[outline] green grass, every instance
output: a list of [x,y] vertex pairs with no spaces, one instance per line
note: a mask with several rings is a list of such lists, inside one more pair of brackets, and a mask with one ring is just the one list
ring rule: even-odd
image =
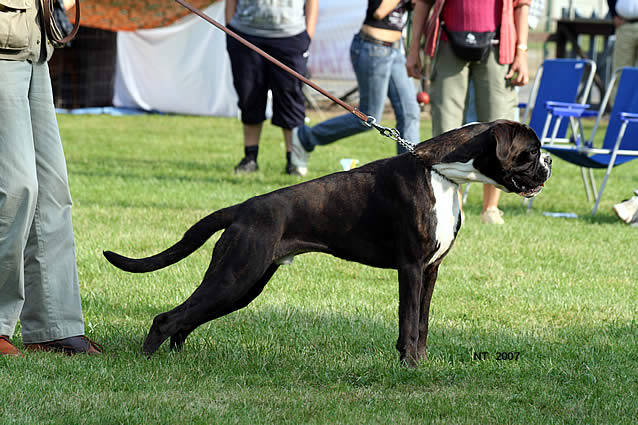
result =
[[[261,296],[243,310],[202,326],[189,337],[182,353],[171,353],[164,345],[150,361],[139,354],[141,344],[154,316],[181,303],[198,286],[210,258],[213,241],[180,263],[152,274],[127,274],[108,264],[101,254],[105,248],[134,256],[150,255],[176,241],[192,223],[214,210],[301,180],[284,174],[284,150],[280,130],[266,124],[259,158],[261,172],[248,176],[235,176],[231,171],[242,155],[241,126],[235,119],[167,116],[108,117],[104,116],[59,116],[74,201],[74,222],[84,311],[88,334],[106,347],[102,357],[69,357],[43,353],[0,359],[0,424],[268,424],[277,423],[304,424],[564,424],[633,424],[638,416],[637,230],[617,221],[610,207],[638,188],[638,160],[615,169],[597,215],[591,218],[577,168],[556,160],[552,177],[528,214],[517,196],[504,193],[500,204],[505,213],[505,227],[480,224],[481,186],[473,184],[466,207],[466,222],[453,249],[442,265],[432,303],[428,361],[414,371],[401,367],[394,346],[397,336],[397,272],[372,268],[318,254],[299,255],[291,267],[281,267]],[[393,154],[394,146],[376,133],[368,133],[316,150],[311,159],[309,179],[339,170],[339,158],[358,158],[362,163]],[[576,212],[580,219],[545,217],[543,211]],[[518,360],[496,360],[498,352],[519,352]],[[423,121],[422,136],[430,135],[429,121]],[[474,353],[488,353],[487,360],[475,360]]]

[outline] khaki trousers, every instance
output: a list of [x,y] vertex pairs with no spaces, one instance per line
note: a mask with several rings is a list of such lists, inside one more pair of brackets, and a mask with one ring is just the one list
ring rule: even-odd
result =
[[431,84],[432,130],[434,136],[459,127],[463,124],[464,113],[468,91],[469,78],[473,80],[475,89],[477,118],[481,122],[499,119],[515,119],[515,109],[518,103],[518,97],[514,88],[505,78],[510,66],[498,64],[498,46],[492,48],[488,57],[483,62],[469,62],[459,59],[453,52],[448,42],[440,41],[432,71]]
[[[638,66],[638,22],[626,23],[616,29],[616,37],[614,45],[613,58],[613,65],[614,71],[619,68],[624,67],[634,67]],[[615,98],[617,90],[618,81],[614,87],[610,98],[612,102]]]
[[12,336],[19,318],[22,326],[22,336],[25,343],[43,342],[84,334],[84,327],[79,290],[71,212],[71,200],[67,178],[67,171],[55,113],[47,63],[33,64],[27,61],[12,61],[0,60],[0,334]]

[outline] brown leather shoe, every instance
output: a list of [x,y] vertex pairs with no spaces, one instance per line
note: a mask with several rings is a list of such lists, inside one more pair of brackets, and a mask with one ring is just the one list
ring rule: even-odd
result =
[[9,337],[4,335],[0,335],[0,355],[22,356],[20,355],[22,355],[18,349],[10,342]]
[[62,352],[68,355],[82,354],[97,355],[102,354],[103,348],[101,345],[91,340],[85,336],[81,335],[53,341],[29,344],[25,344],[25,348],[30,351],[45,351]]

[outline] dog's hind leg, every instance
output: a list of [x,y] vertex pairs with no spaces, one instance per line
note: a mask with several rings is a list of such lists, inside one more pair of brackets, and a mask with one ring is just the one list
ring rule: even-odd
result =
[[174,348],[179,348],[188,334],[201,324],[227,314],[245,306],[260,293],[277,268],[272,262],[274,247],[280,235],[274,231],[261,233],[241,225],[233,225],[226,230],[215,247],[211,263],[200,285],[184,303],[172,310],[156,316],[143,346],[143,350],[147,355],[151,356],[167,338],[175,336],[171,343]]
[[[185,302],[174,309],[156,316],[143,345],[143,352],[150,357],[166,339],[171,338],[171,349],[180,349],[188,335],[195,329],[202,324],[223,316],[244,307],[260,294],[279,266],[272,264],[260,278],[251,280],[252,284],[241,284],[237,282],[230,286],[237,291],[228,291],[229,287],[219,289],[220,285],[210,284],[206,277],[200,286]],[[243,291],[238,290],[237,286],[245,287]]]
[[[246,306],[256,298],[263,290],[278,268],[278,264],[272,264],[266,271],[264,274],[245,296],[237,301],[234,305],[230,306],[227,311],[221,313],[217,318],[242,308]],[[188,335],[199,326],[207,321],[215,319],[217,317],[213,317],[201,323],[193,323],[190,327],[177,330],[177,332],[171,336],[170,342],[171,350],[181,350]]]

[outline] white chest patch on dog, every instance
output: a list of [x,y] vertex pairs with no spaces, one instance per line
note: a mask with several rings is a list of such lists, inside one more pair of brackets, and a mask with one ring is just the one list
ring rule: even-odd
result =
[[459,162],[447,163],[442,163],[434,165],[433,168],[451,180],[458,184],[477,182],[491,184],[502,190],[509,191],[503,187],[492,179],[486,176],[476,169],[473,164],[474,160],[463,163]]
[[455,234],[460,218],[460,208],[458,196],[458,185],[440,175],[436,171],[431,171],[431,182],[435,199],[434,213],[437,220],[437,224],[435,234],[436,240],[439,244],[439,247],[427,264],[431,264],[439,259],[450,247],[455,238]]

